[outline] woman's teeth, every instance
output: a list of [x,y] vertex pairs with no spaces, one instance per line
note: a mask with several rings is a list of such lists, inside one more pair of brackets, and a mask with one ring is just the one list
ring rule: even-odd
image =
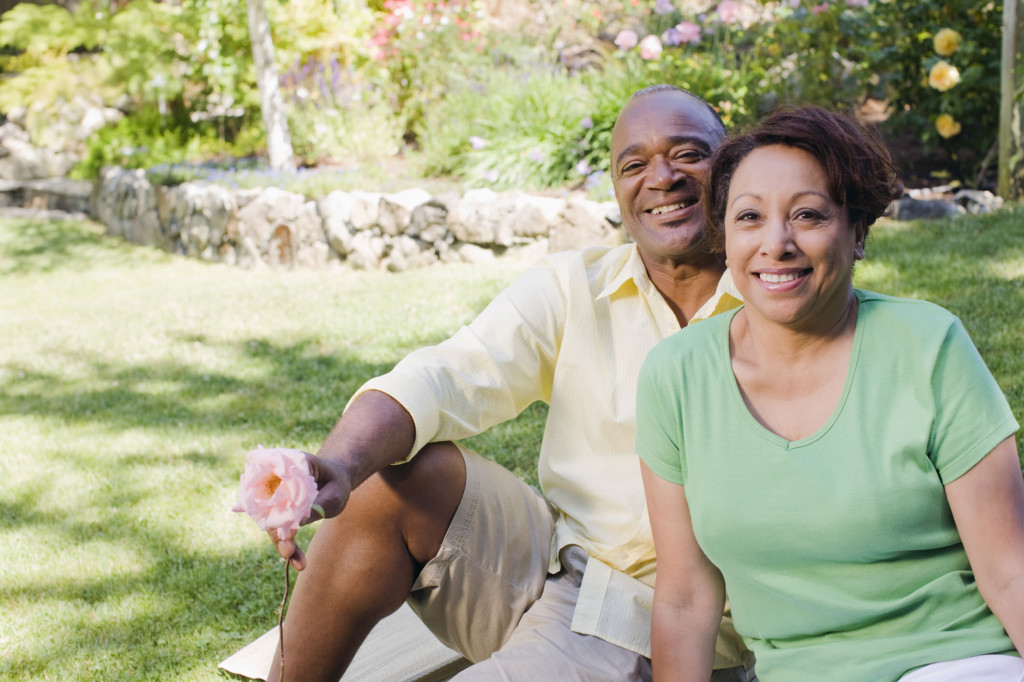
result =
[[796,279],[800,276],[800,273],[794,272],[784,274],[758,273],[759,278],[763,281],[771,283],[779,283],[792,281]]

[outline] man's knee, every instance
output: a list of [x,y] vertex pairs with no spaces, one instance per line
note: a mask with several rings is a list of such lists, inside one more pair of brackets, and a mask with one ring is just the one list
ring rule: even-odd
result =
[[372,499],[359,500],[361,504],[390,506],[397,528],[402,535],[414,560],[421,564],[435,556],[463,497],[466,484],[466,467],[462,453],[452,442],[431,443],[408,462],[386,468],[370,479],[354,493],[354,497],[365,495]]

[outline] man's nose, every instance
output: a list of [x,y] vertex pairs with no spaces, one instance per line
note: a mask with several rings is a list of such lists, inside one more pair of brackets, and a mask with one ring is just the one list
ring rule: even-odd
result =
[[670,189],[679,182],[681,175],[680,171],[666,158],[662,156],[656,156],[651,161],[648,186],[657,189],[666,190]]

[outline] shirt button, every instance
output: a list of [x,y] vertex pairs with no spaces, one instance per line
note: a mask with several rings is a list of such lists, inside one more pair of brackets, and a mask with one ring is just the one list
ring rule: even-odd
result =
[[625,551],[623,551],[619,553],[619,559],[624,561],[628,559],[629,557],[629,553]]

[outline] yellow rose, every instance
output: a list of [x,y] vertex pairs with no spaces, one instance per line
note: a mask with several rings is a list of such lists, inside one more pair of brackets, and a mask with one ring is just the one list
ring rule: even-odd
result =
[[943,138],[949,138],[958,135],[961,131],[961,124],[954,119],[950,114],[941,114],[936,118],[935,125],[938,132]]
[[961,40],[961,35],[955,30],[948,28],[942,28],[934,37],[933,41],[935,52],[941,56],[949,56],[956,52],[959,47]]
[[947,91],[959,83],[960,79],[960,75],[956,67],[951,65],[944,60],[940,60],[930,69],[928,82],[931,87],[941,91]]

